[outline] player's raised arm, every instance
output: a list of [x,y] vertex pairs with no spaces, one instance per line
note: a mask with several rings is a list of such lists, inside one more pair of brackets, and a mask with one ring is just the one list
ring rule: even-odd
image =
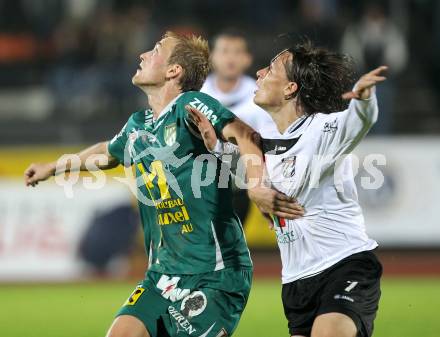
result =
[[[296,219],[304,215],[304,211],[294,198],[289,197],[282,193],[273,189],[264,186],[262,182],[265,174],[265,167],[262,153],[259,142],[260,138],[258,133],[239,119],[235,119],[223,128],[222,133],[223,138],[228,141],[237,144],[241,154],[253,156],[257,159],[255,163],[246,165],[247,180],[252,182],[253,186],[248,189],[249,196],[256,204],[263,214],[269,213],[287,219]],[[219,143],[214,128],[204,114],[190,106],[186,106],[190,119],[198,128],[208,150],[213,151]]]
[[[351,151],[367,133],[377,120],[378,116],[378,106],[374,88],[376,84],[385,81],[386,77],[382,76],[383,72],[387,70],[387,66],[381,66],[362,76],[356,84],[353,90],[342,95],[343,99],[351,100],[347,110],[334,114],[336,118],[333,125],[329,124],[328,128],[336,128],[335,136],[332,140],[335,146],[339,147],[342,151],[347,153]],[[332,121],[332,113],[328,116]]]
[[[101,142],[87,148],[77,154],[77,155],[80,160],[80,165],[79,170],[87,172],[86,161],[92,159],[93,162],[93,156],[100,155],[100,156],[105,155],[107,159],[106,161],[96,160],[95,167],[103,170],[112,168],[117,166],[119,163],[108,151],[108,141]],[[62,172],[56,172],[57,165],[57,161],[46,163],[33,163],[24,171],[24,179],[26,186],[36,186],[40,181],[44,181],[58,173],[64,173]],[[65,172],[71,171],[71,164],[67,162]]]

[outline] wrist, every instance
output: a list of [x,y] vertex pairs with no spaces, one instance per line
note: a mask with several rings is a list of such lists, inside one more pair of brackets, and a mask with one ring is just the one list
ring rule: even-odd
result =
[[209,150],[210,153],[216,155],[214,156],[219,157],[223,155],[224,151],[224,144],[221,140],[217,139],[217,141],[213,148],[214,149]]
[[262,187],[251,187],[253,188],[248,188],[247,192],[249,197],[251,200],[255,200],[256,196],[257,196],[258,192],[261,188]]
[[56,162],[52,162],[50,163],[49,164],[49,171],[51,176],[55,176],[56,174]]

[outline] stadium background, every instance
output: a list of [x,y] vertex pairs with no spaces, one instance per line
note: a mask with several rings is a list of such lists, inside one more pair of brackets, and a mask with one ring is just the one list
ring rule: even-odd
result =
[[[440,336],[438,305],[440,301],[440,225],[437,212],[440,201],[440,115],[438,110],[440,83],[440,2],[432,0],[377,1],[311,0],[306,1],[196,0],[141,1],[127,0],[1,0],[0,6],[0,336],[103,336],[115,312],[141,277],[146,266],[134,200],[127,187],[113,178],[125,175],[121,169],[107,174],[105,187],[95,190],[84,187],[84,174],[72,189],[71,198],[53,180],[40,185],[34,190],[25,188],[22,181],[23,170],[31,163],[51,160],[64,153],[73,153],[85,145],[108,139],[120,129],[131,112],[146,105],[142,94],[131,85],[131,77],[138,64],[138,54],[147,49],[167,30],[197,33],[209,38],[224,28],[234,27],[247,33],[254,61],[250,74],[267,63],[280,46],[278,35],[286,32],[295,37],[306,35],[321,44],[348,52],[359,58],[359,72],[382,63],[390,65],[389,81],[378,89],[381,112],[379,123],[356,152],[361,164],[369,154],[382,154],[387,162],[372,162],[383,173],[384,181],[379,189],[367,190],[359,186],[359,194],[365,213],[368,233],[380,243],[379,255],[384,265],[383,293],[375,334],[379,337]],[[280,264],[274,237],[257,211],[251,207],[245,217],[244,225],[256,268],[255,283],[249,304],[235,336],[288,336],[281,308],[279,276]],[[373,179],[370,171],[362,164],[356,179]],[[379,30],[374,24],[379,16],[383,24]]]

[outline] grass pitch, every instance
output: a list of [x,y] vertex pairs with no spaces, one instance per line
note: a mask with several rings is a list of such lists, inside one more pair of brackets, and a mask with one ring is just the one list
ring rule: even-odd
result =
[[[0,337],[103,337],[113,318],[114,313],[130,294],[136,284],[137,283],[108,283],[41,285],[0,285]],[[379,337],[411,337],[415,336],[440,337],[440,279],[407,278],[409,279],[384,279],[382,286],[382,296],[374,336]],[[248,305],[234,337],[269,337],[288,336],[287,324],[283,314],[280,295],[280,285],[278,280],[255,280]]]

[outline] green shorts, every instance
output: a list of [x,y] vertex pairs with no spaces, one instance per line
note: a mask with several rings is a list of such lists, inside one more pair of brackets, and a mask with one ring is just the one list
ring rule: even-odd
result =
[[236,328],[249,296],[253,274],[251,269],[226,269],[218,271],[194,275],[168,275],[147,271],[146,278],[136,288],[116,315],[131,315],[142,321],[146,327],[151,337],[172,337],[177,336],[212,337],[220,337],[231,336]]

